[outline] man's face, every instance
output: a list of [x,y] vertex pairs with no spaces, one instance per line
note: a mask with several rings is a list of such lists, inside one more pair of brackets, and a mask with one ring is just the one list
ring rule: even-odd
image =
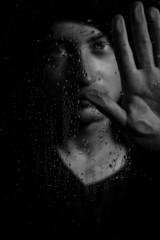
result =
[[62,112],[67,112],[67,109],[72,109],[71,112],[79,117],[81,123],[87,124],[93,122],[99,122],[106,117],[101,113],[86,100],[79,97],[82,91],[87,91],[91,89],[95,89],[102,93],[104,96],[108,96],[117,102],[119,100],[121,91],[121,82],[116,60],[113,50],[106,36],[99,30],[91,26],[75,22],[68,22],[56,22],[51,28],[51,32],[46,39],[49,46],[48,51],[48,61],[46,62],[44,71],[48,87],[49,93],[55,95],[57,100],[56,102],[60,104],[59,108],[65,108],[66,110]]

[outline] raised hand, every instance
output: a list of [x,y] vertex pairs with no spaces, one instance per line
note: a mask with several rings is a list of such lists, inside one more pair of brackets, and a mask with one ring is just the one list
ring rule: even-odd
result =
[[137,146],[147,150],[156,151],[160,151],[160,15],[159,10],[153,7],[149,8],[145,17],[145,14],[143,4],[140,2],[135,2],[131,8],[131,28],[137,61],[136,61],[129,43],[125,23],[123,17],[120,15],[115,16],[112,23],[112,27],[115,53],[117,60],[122,82],[123,94],[121,106],[120,106],[111,99],[105,100],[102,95],[95,91],[86,96],[99,110],[111,118],[120,128],[128,140]]

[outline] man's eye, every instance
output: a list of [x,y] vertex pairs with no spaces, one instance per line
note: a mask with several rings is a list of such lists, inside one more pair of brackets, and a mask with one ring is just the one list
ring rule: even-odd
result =
[[109,44],[107,41],[98,41],[96,42],[95,42],[91,44],[91,48],[94,50],[100,51],[105,49]]

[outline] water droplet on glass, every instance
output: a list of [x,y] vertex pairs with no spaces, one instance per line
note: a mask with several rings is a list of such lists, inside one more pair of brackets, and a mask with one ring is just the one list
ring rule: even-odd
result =
[[91,34],[94,34],[96,32],[93,30],[92,29]]
[[66,57],[66,53],[62,53],[62,58],[65,58]]

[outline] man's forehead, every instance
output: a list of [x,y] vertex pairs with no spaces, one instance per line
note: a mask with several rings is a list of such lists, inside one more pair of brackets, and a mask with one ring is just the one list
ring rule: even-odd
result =
[[53,38],[78,38],[82,39],[87,40],[91,37],[97,36],[98,35],[102,35],[102,32],[98,29],[85,23],[76,22],[68,21],[61,21],[63,22],[58,22],[54,23],[51,27],[51,33],[50,37]]

